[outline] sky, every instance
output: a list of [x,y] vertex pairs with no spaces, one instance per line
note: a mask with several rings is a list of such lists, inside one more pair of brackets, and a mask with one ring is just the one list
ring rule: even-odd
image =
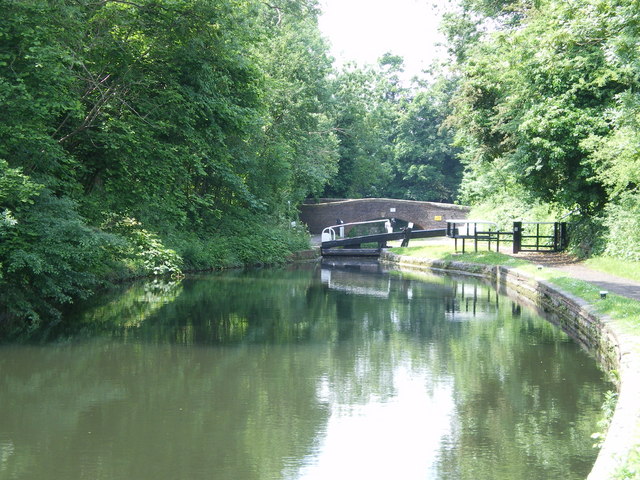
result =
[[320,29],[332,45],[331,53],[335,58],[338,66],[350,60],[356,60],[360,65],[369,64],[376,64],[379,57],[388,52],[404,57],[406,76],[409,78],[427,68],[436,56],[444,56],[444,49],[436,47],[436,43],[444,40],[438,29],[440,15],[444,8],[450,8],[451,0],[320,0],[323,13],[320,19]]

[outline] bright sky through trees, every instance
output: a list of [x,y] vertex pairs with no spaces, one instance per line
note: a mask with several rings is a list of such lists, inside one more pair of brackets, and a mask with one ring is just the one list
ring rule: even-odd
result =
[[323,13],[320,19],[320,27],[324,35],[330,40],[337,65],[353,59],[360,64],[375,64],[378,58],[387,52],[404,56],[407,78],[419,73],[430,65],[433,59],[444,54],[444,49],[435,45],[444,39],[438,31],[438,26],[442,11],[452,8],[452,0],[321,0]]

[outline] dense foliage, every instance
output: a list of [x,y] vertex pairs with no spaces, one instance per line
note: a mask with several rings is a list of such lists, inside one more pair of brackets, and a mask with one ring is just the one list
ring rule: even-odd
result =
[[33,323],[59,315],[59,306],[89,293],[103,281],[139,274],[178,274],[182,268],[206,268],[280,260],[304,243],[304,233],[286,228],[294,217],[295,205],[309,194],[320,191],[336,169],[336,142],[327,117],[331,63],[317,27],[317,6],[314,0],[284,0],[271,4],[250,0],[203,0],[77,1],[53,0],[38,2],[15,0],[4,2],[0,28],[0,319],[27,318]]
[[0,319],[57,317],[63,304],[91,293],[99,285],[133,275],[174,274],[187,270],[277,262],[307,243],[305,231],[292,226],[299,203],[309,196],[388,197],[473,204],[479,214],[501,220],[523,217],[540,220],[574,215],[576,246],[584,252],[603,252],[620,257],[640,259],[638,72],[636,49],[640,9],[620,0],[460,0],[460,10],[447,15],[443,26],[449,40],[451,63],[430,73],[430,82],[402,82],[403,58],[387,53],[373,66],[347,65],[337,72],[318,28],[318,0],[184,0],[99,0],[4,1],[0,29]]
[[638,260],[640,256],[638,169],[638,65],[636,49],[640,11],[636,3],[616,0],[503,0],[499,1],[463,0],[461,13],[449,16],[446,25],[460,83],[453,99],[451,121],[465,167],[461,201],[484,205],[484,211],[499,211],[513,216],[534,206],[539,214],[556,217],[571,214],[582,228],[575,237],[584,253],[601,251]]
[[420,83],[407,86],[399,79],[404,67],[402,57],[387,53],[381,57],[377,66],[347,65],[336,77],[334,84],[334,105],[333,114],[339,145],[338,174],[325,189],[324,196],[341,198],[386,197],[415,200],[451,202],[455,200],[461,177],[461,165],[456,155],[458,150],[452,146],[453,130],[444,124],[449,112],[449,102],[454,90],[455,82],[443,76],[430,84]]

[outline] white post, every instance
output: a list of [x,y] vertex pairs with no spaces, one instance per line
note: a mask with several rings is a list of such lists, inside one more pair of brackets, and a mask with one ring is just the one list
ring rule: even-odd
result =
[[335,232],[332,227],[327,227],[322,231],[321,236],[321,241],[324,242],[335,240]]

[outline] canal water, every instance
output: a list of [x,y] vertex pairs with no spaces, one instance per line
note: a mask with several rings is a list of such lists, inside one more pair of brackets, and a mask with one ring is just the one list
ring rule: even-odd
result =
[[67,317],[65,323],[0,346],[0,479],[143,480],[265,480],[584,479],[598,454],[589,435],[596,431],[605,391],[611,388],[593,361],[562,332],[530,310],[474,280],[382,271],[375,265],[308,266],[192,276],[180,282],[153,282],[130,285],[101,296]]

